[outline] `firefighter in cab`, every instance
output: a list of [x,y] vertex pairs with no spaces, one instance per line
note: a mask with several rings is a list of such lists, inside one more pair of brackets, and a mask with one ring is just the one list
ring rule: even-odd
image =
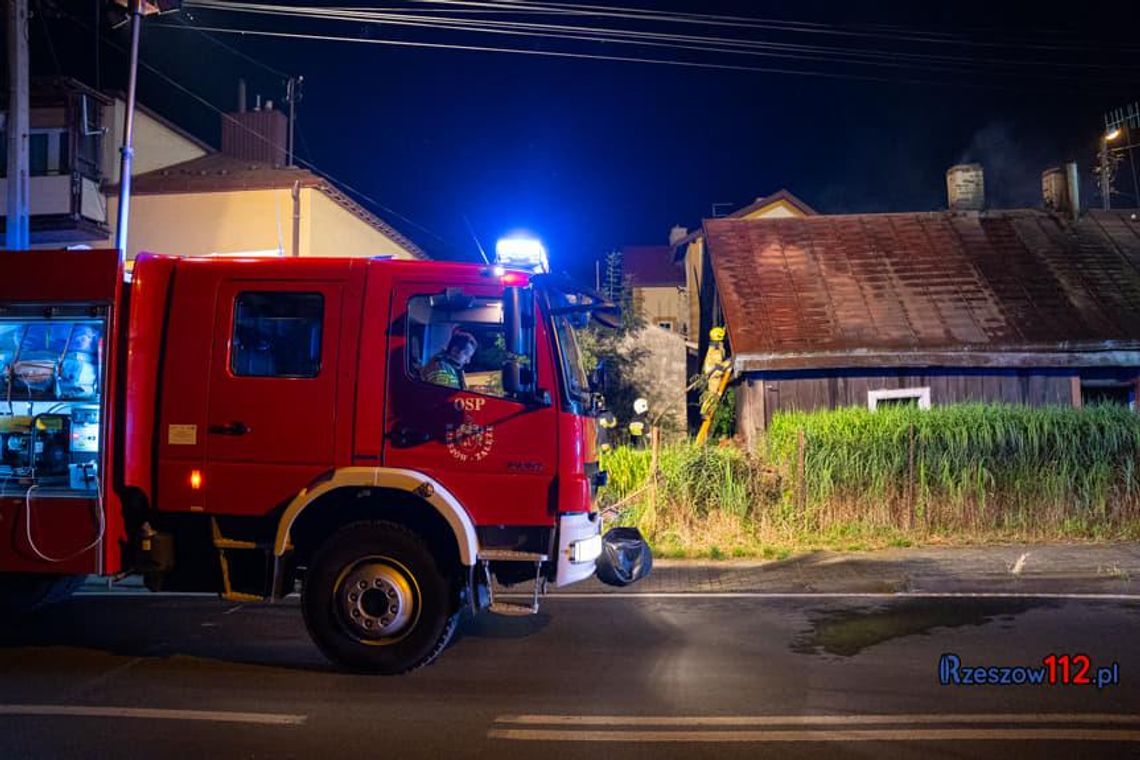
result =
[[463,331],[456,331],[452,335],[445,349],[433,356],[421,373],[424,381],[434,384],[459,389],[466,389],[466,381],[463,369],[471,360],[477,348],[477,341],[471,334]]

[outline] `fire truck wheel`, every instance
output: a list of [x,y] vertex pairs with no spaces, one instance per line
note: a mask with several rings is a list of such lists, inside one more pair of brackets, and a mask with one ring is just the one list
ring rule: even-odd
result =
[[459,613],[450,585],[424,541],[404,526],[386,521],[365,521],[348,524],[328,538],[315,554],[305,574],[302,603],[305,622],[313,640],[331,661],[349,670],[382,674],[398,674],[426,665],[442,652],[454,633]]
[[85,576],[68,576],[4,573],[0,575],[0,619],[15,620],[36,610],[67,599],[82,583]]

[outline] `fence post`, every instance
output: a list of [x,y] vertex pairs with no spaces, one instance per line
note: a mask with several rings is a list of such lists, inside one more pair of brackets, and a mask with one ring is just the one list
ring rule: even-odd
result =
[[914,424],[910,422],[909,429],[908,468],[907,491],[907,530],[913,531],[915,520],[915,500],[914,496],[915,488],[915,435]]
[[656,480],[659,461],[659,452],[660,432],[658,427],[654,426],[650,428],[650,439],[651,455],[649,479],[649,491],[648,495],[650,508],[654,517],[654,525],[656,525],[657,480]]
[[807,526],[806,495],[806,439],[804,430],[799,428],[797,434],[797,473],[796,486],[797,492],[796,497],[797,505],[800,510],[803,517],[805,530]]

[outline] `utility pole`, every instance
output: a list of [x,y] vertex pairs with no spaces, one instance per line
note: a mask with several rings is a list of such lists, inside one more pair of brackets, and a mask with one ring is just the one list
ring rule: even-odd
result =
[[139,40],[142,20],[142,0],[129,0],[129,9],[131,28],[131,40],[127,100],[125,109],[120,168],[120,188],[116,232],[116,247],[119,253],[119,262],[125,262],[127,255],[127,241],[133,153],[133,133],[136,96]]
[[29,80],[27,12],[27,0],[8,0],[7,37],[9,56],[9,105],[7,117],[7,209],[5,243],[6,249],[25,250],[30,246],[29,226],[30,182],[29,177]]
[[295,127],[298,102],[301,98],[300,88],[303,81],[303,76],[291,77],[286,82],[286,100],[289,104],[289,112],[287,148],[288,149],[286,166],[294,166],[296,153],[295,142]]
[[123,139],[121,149],[119,200],[116,231],[116,246],[121,264],[126,262],[133,152],[133,134],[136,96],[140,30],[143,16],[178,10],[182,0],[115,0],[118,4],[126,6],[131,26],[131,39],[127,98],[124,117]]

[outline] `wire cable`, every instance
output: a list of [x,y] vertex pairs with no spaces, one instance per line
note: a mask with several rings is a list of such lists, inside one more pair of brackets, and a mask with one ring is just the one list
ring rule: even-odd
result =
[[384,25],[443,29],[468,32],[542,38],[555,38],[589,42],[630,44],[681,49],[707,53],[722,53],[884,67],[915,68],[914,62],[932,62],[927,67],[944,71],[947,64],[974,70],[987,67],[1096,69],[1112,71],[1136,67],[1140,64],[1129,63],[1079,62],[1035,58],[1027,60],[910,52],[906,51],[813,45],[718,36],[700,36],[619,28],[446,17],[425,17],[387,11],[327,8],[256,3],[234,3],[217,0],[197,0],[203,7],[217,11],[294,17],[318,20],[371,23]]
[[[376,208],[385,214],[396,218],[430,236],[450,249],[455,249],[454,244],[430,229],[382,203],[339,178],[323,170],[311,162],[293,156],[296,162],[319,176]],[[268,138],[243,124],[231,115],[208,100],[158,69],[140,57],[139,65],[147,71],[190,97],[228,121],[237,128],[256,139],[268,144],[272,142]],[[65,16],[72,22],[91,31],[89,24],[72,16]],[[108,40],[107,44],[123,53],[127,51],[121,46]],[[148,28],[153,28],[158,25],[151,24]],[[203,31],[214,31],[206,27]],[[187,25],[187,29],[196,28]],[[219,31],[230,31],[224,28]],[[181,28],[175,26],[167,28]]]
[[[491,52],[543,57],[639,63],[693,68],[812,77],[885,83],[954,86],[972,89],[1026,91],[1030,90],[1055,92],[1057,88],[1043,82],[1036,86],[1029,84],[1012,87],[993,82],[983,81],[960,82],[948,80],[891,77],[862,74],[797,69],[658,58],[596,54],[566,51],[543,50],[449,43],[437,43],[399,39],[350,37],[333,35],[219,27],[202,27],[209,32],[317,41],[346,42],[387,46],[479,52]],[[1095,89],[1082,82],[1082,90]]]

